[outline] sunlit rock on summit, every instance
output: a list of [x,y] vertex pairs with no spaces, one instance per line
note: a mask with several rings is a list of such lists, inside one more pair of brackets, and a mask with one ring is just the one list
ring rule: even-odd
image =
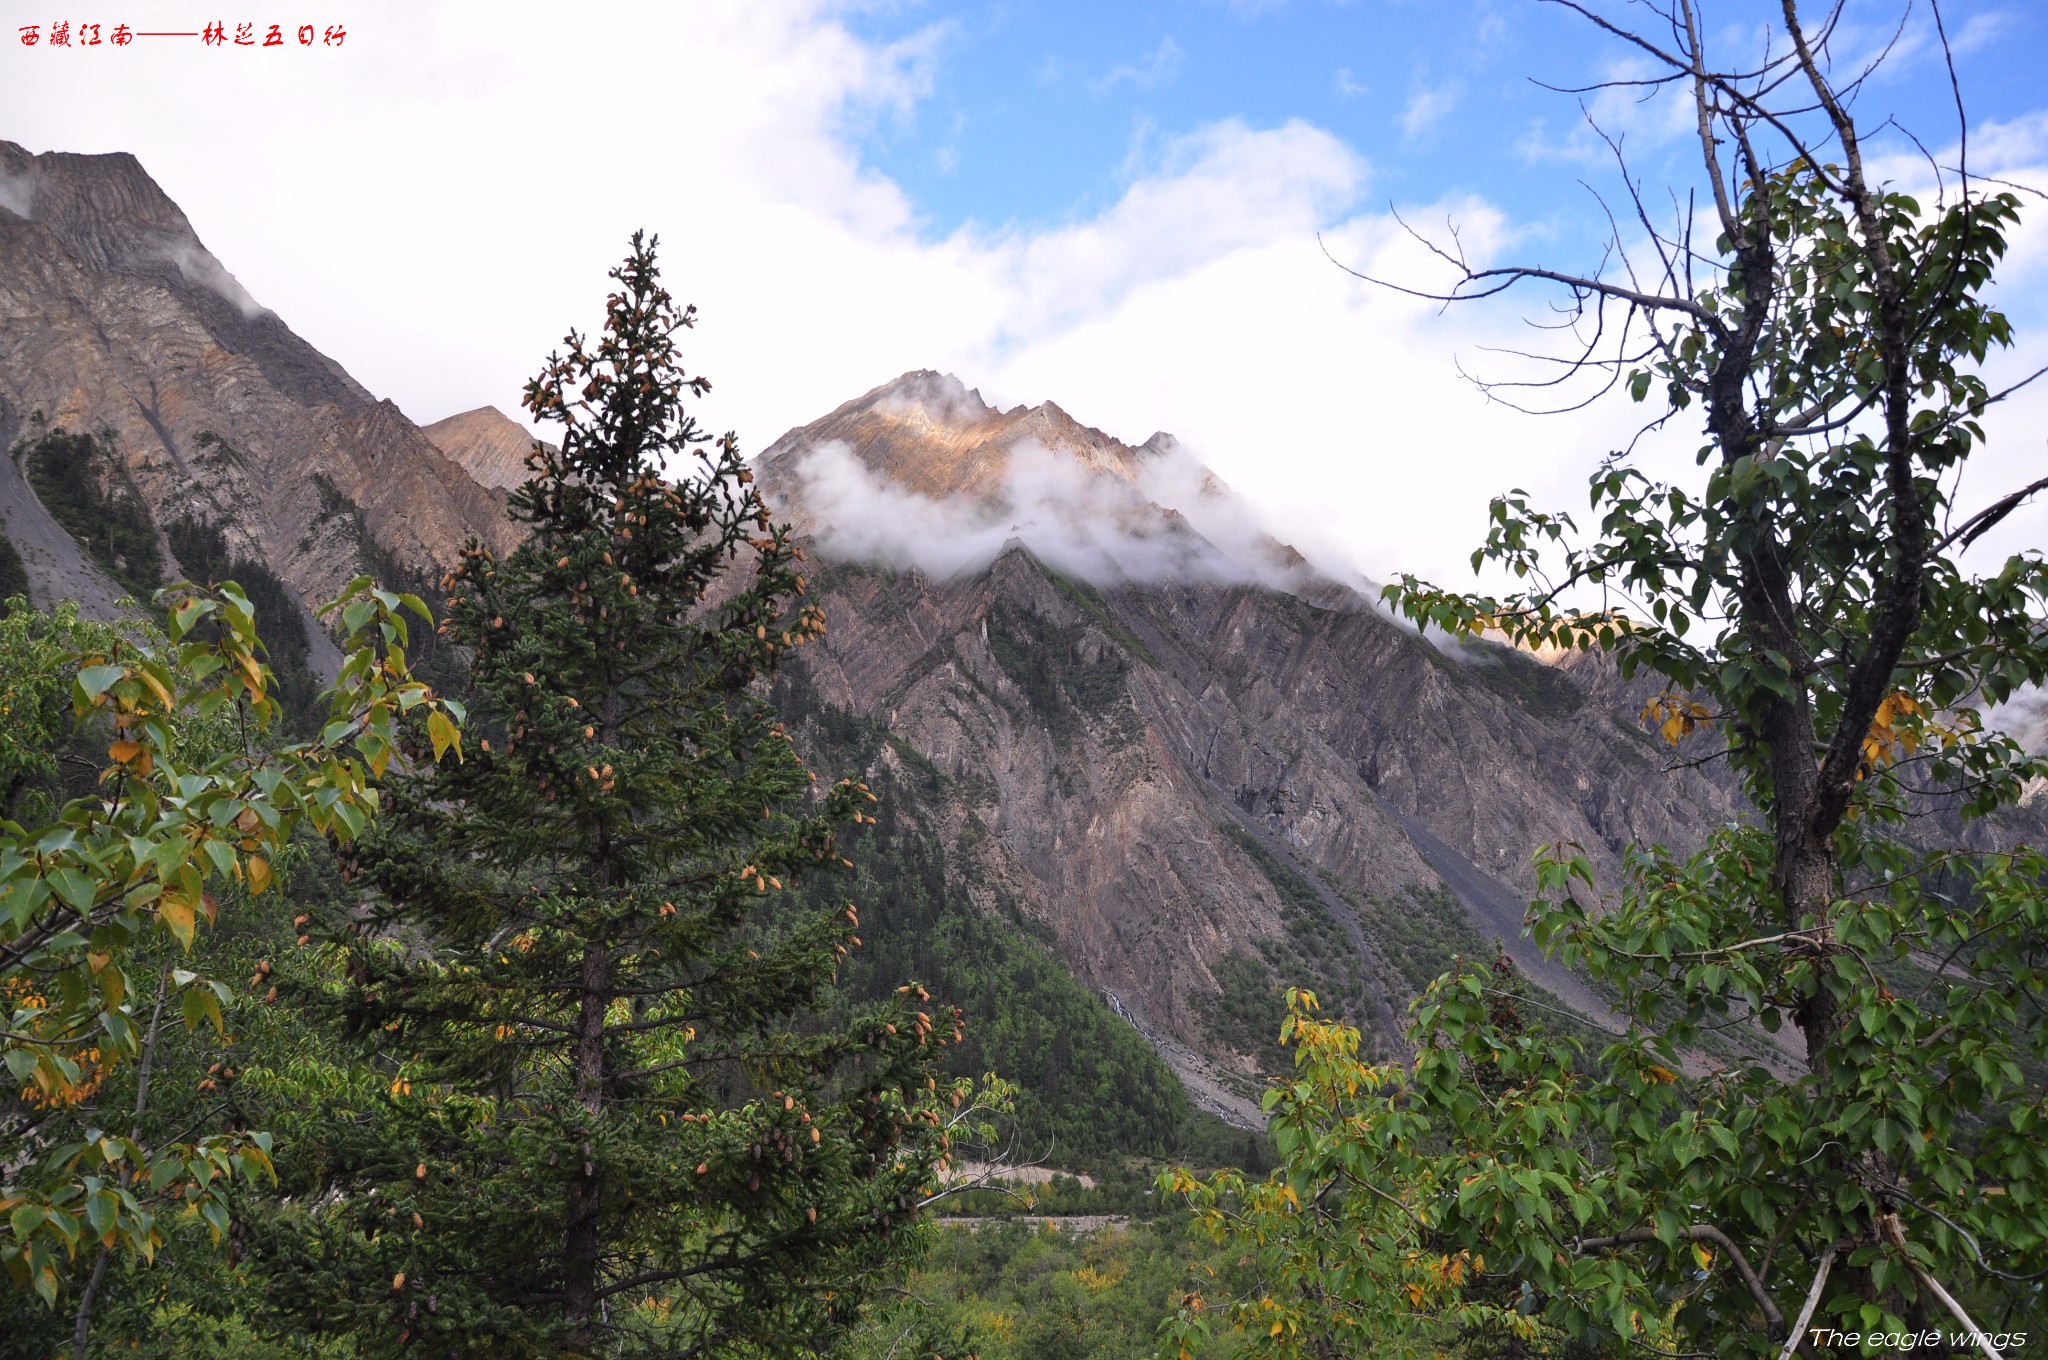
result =
[[989,406],[957,378],[922,369],[905,375],[778,439],[759,459],[764,487],[835,558],[920,569],[941,578],[985,567],[1013,539],[1050,564],[1096,585],[1171,581],[1251,581],[1287,589],[1308,583],[1305,560],[1261,529],[1248,507],[1168,434],[1158,433],[1135,448],[1078,421],[1052,402],[1005,411]]

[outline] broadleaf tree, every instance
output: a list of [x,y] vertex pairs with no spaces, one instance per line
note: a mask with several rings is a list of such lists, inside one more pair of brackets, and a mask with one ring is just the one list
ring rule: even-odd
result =
[[1386,597],[1414,622],[1533,647],[1601,649],[1624,673],[1664,681],[1641,715],[1686,761],[1730,761],[1755,810],[1692,853],[1633,846],[1618,884],[1594,885],[1591,861],[1572,845],[1545,852],[1529,920],[1539,943],[1611,988],[1628,1031],[1596,1057],[1500,1014],[1497,982],[1466,966],[1437,982],[1415,1011],[1416,1064],[1360,1111],[1327,1082],[1305,1088],[1334,1148],[1285,1168],[1322,1212],[1247,1222],[1329,1268],[1380,1248],[1350,1231],[1385,1186],[1367,1170],[1434,1146],[1424,1193],[1405,1222],[1439,1259],[1484,1259],[1484,1282],[1427,1303],[1439,1316],[1479,1299],[1600,1353],[1790,1354],[1822,1335],[1982,1334],[1985,1354],[2043,1316],[2048,1237],[2041,1127],[2048,1110],[2048,865],[2022,797],[2048,767],[1986,721],[1987,709],[2048,676],[2048,560],[2031,548],[1982,564],[1963,553],[2048,483],[1986,489],[1965,480],[1985,410],[2005,396],[1983,373],[2013,331],[1986,296],[2021,206],[2011,189],[1972,178],[1965,154],[1924,164],[1931,195],[1877,181],[1853,103],[1867,73],[1833,67],[1838,7],[1812,22],[1784,0],[1762,56],[1717,63],[1706,48],[1713,21],[1691,0],[1650,7],[1654,32],[1563,0],[1652,73],[1637,85],[1688,99],[1709,222],[1661,225],[1622,162],[1633,239],[1617,236],[1604,272],[1471,264],[1447,245],[1451,302],[1527,285],[1560,289],[1581,342],[1540,385],[1587,378],[1663,408],[1654,424],[1701,420],[1697,479],[1659,477],[1636,445],[1602,459],[1590,480],[1591,525],[1502,495],[1474,568],[1491,561],[1526,584],[1511,595],[1470,594],[1404,577]]
[[[10,782],[8,809],[31,821],[0,820],[0,1053],[13,1089],[0,1103],[0,1268],[54,1306],[70,1262],[84,1252],[96,1257],[78,1313],[80,1349],[109,1254],[119,1249],[147,1261],[163,1238],[162,1213],[188,1211],[225,1234],[236,1179],[255,1180],[271,1171],[268,1132],[205,1126],[159,1142],[142,1137],[149,1065],[164,1016],[222,1031],[226,985],[175,961],[217,917],[216,887],[230,882],[255,895],[272,888],[272,864],[300,826],[347,843],[372,819],[403,714],[429,714],[443,724],[462,711],[411,677],[405,663],[406,610],[429,618],[425,605],[359,578],[339,598],[349,650],[329,699],[329,721],[317,739],[272,746],[264,734],[280,715],[248,600],[232,582],[208,589],[182,584],[165,589],[166,631],[90,624],[66,606],[48,617],[23,608],[0,620],[0,657],[11,669],[0,698],[11,720],[0,763]],[[82,742],[99,774],[90,793],[55,802],[52,752]],[[132,1110],[101,1109],[98,1093],[129,1062],[141,1066]]]
[[594,341],[573,332],[524,393],[532,417],[561,426],[560,450],[536,443],[509,510],[526,537],[503,558],[472,543],[448,579],[446,633],[471,656],[473,747],[466,759],[398,779],[377,836],[350,863],[367,895],[361,912],[323,923],[346,970],[350,1010],[381,1064],[374,1084],[342,1068],[303,1134],[320,1148],[315,1209],[282,1217],[262,1250],[313,1330],[349,1335],[361,1354],[621,1356],[808,1353],[828,1346],[917,1242],[916,1218],[968,1100],[966,1087],[938,1080],[937,1050],[959,1032],[914,984],[828,1027],[821,999],[858,935],[858,908],[842,899],[801,911],[788,890],[800,876],[842,871],[841,834],[869,818],[870,793],[853,777],[821,784],[799,759],[759,684],[824,625],[801,576],[801,553],[761,500],[732,435],[708,440],[684,407],[710,384],[684,371],[677,344],[694,319],[661,285],[652,242],[636,235]]

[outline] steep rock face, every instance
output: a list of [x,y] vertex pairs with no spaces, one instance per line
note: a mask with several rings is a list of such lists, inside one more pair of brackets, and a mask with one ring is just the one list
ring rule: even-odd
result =
[[986,499],[1000,486],[1019,445],[1031,440],[1069,457],[1088,474],[1134,481],[1141,463],[1135,452],[1095,429],[1080,426],[1052,403],[1004,412],[986,405],[977,389],[968,389],[954,376],[922,369],[877,388],[781,440],[763,453],[763,462],[774,463],[796,445],[813,446],[834,440],[845,444],[864,465],[908,491],[935,499]]
[[[12,143],[0,146],[0,336],[0,447],[34,433],[33,412],[72,431],[111,431],[115,449],[159,524],[190,513],[221,525],[237,553],[264,562],[312,603],[327,598],[363,567],[372,541],[416,574],[437,574],[471,533],[501,547],[511,542],[498,503],[389,402],[380,402],[253,300],[200,242],[186,218],[130,155],[32,155]],[[32,584],[43,601],[80,593],[31,564]],[[16,487],[4,512],[9,525],[34,519]]]
[[[1736,811],[1729,791],[1697,775],[1667,772],[1660,749],[1566,671],[1499,647],[1440,649],[1382,616],[1358,590],[1315,572],[1269,539],[1216,548],[1240,578],[1142,581],[1113,573],[1093,586],[1049,564],[1027,528],[983,562],[941,575],[834,560],[836,504],[818,504],[806,460],[850,451],[874,476],[945,506],[1001,500],[1007,450],[1024,440],[1071,453],[1087,478],[1137,483],[1166,436],[1132,449],[1048,406],[996,413],[956,381],[916,372],[779,439],[758,465],[770,503],[808,531],[823,562],[812,587],[831,621],[827,639],[802,653],[805,670],[827,700],[881,721],[950,779],[946,834],[963,846],[962,887],[990,903],[1004,896],[1049,925],[1074,971],[1114,997],[1146,1031],[1246,1072],[1252,1059],[1204,1021],[1218,994],[1218,961],[1286,934],[1289,886],[1270,867],[1277,858],[1345,933],[1363,994],[1353,1018],[1393,1033],[1406,994],[1391,963],[1386,914],[1463,910],[1480,939],[1497,936],[1550,989],[1598,1016],[1605,1006],[1517,937],[1535,848],[1564,839],[1584,843],[1609,874],[1632,839],[1687,845]],[[1274,563],[1292,564],[1283,589],[1268,583]],[[1128,521],[1131,505],[1112,501],[1109,514]]]
[[494,406],[486,406],[449,417],[424,427],[423,432],[436,447],[461,466],[473,479],[486,488],[509,492],[531,476],[525,461],[535,441],[529,432]]

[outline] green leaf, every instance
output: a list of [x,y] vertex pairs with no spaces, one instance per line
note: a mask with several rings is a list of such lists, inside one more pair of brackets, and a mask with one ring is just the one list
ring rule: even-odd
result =
[[76,911],[83,913],[89,910],[97,896],[96,887],[93,881],[77,871],[67,867],[60,867],[44,875],[57,896]]
[[[208,1003],[213,999],[204,988],[189,988],[180,997],[181,1017],[188,1031],[197,1031],[203,1021],[208,1019]],[[217,1001],[214,1005],[217,1010]]]
[[86,1218],[95,1238],[103,1242],[110,1242],[113,1229],[118,1220],[119,1201],[111,1191],[103,1190],[93,1194],[88,1200],[86,1207]]
[[97,701],[115,684],[127,676],[129,670],[123,666],[107,664],[82,667],[77,676],[77,686],[89,701]]

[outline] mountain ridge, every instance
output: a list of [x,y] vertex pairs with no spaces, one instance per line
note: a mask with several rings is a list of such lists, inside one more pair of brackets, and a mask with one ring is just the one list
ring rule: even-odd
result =
[[[435,579],[471,534],[498,548],[517,541],[494,498],[388,401],[380,401],[248,295],[203,245],[185,216],[131,155],[30,154],[13,142],[0,142],[0,174],[10,187],[0,211],[0,443],[7,450],[49,428],[109,436],[107,442],[158,526],[189,516],[221,527],[239,558],[265,564],[310,604],[323,602],[382,552],[420,582]],[[77,582],[72,567],[41,559],[28,563],[32,597],[42,604],[65,595],[58,577]],[[14,479],[0,480],[0,522],[13,537],[37,517]]]
[[462,467],[477,483],[492,491],[509,492],[529,477],[526,459],[536,441],[528,430],[494,406],[488,405],[453,415],[421,428],[435,447]]
[[[798,528],[846,556],[892,561],[944,577],[986,566],[1013,537],[1044,558],[1098,585],[1124,580],[1250,579],[1297,592],[1330,583],[1301,553],[1266,532],[1249,506],[1172,436],[1160,431],[1135,447],[1080,422],[1051,401],[999,411],[951,374],[915,369],[778,438],[755,461],[764,489]],[[869,519],[885,521],[881,534],[867,533]]]
[[[1146,492],[1148,470],[1176,458],[1197,501],[1252,521],[1226,487],[1165,434],[1129,447],[1049,404],[998,411],[952,376],[916,369],[783,436],[757,460],[764,492],[820,561],[813,586],[832,628],[799,662],[825,701],[880,723],[948,780],[933,834],[964,843],[958,883],[984,910],[1019,909],[1057,939],[1061,957],[1167,1053],[1193,1090],[1216,1074],[1243,1099],[1253,1095],[1259,1036],[1221,1033],[1212,1018],[1244,976],[1317,984],[1333,1007],[1397,1052],[1407,996],[1455,952],[1490,954],[1496,938],[1529,977],[1600,1024],[1606,1003],[1521,935],[1537,847],[1565,840],[1586,844],[1605,882],[1616,882],[1623,849],[1638,839],[1686,848],[1740,808],[1728,785],[1665,765],[1667,752],[1623,720],[1642,704],[1632,687],[1490,644],[1437,644],[1388,619],[1366,590],[1317,570],[1261,530],[1217,543]],[[1074,474],[1012,523],[1020,449],[1072,458]],[[1118,553],[1165,537],[1208,549],[1179,558],[1210,569],[1145,576]],[[960,551],[898,553],[897,539],[951,534]],[[874,510],[886,533],[853,534],[835,516]],[[1034,539],[1048,509],[1088,522]],[[805,471],[821,460],[838,482]]]
[[[805,539],[830,630],[791,664],[815,745],[840,713],[882,734],[869,759],[923,788],[905,822],[947,903],[1038,939],[1103,1006],[1144,1033],[1204,1106],[1253,1127],[1282,985],[1306,982],[1392,1056],[1407,998],[1455,954],[1490,956],[1494,935],[1539,983],[1598,1017],[1600,1001],[1520,938],[1511,904],[1529,894],[1533,850],[1561,840],[1586,844],[1608,882],[1632,840],[1685,846],[1739,809],[1729,790],[1693,772],[1664,770],[1662,751],[1621,719],[1622,690],[1498,647],[1441,648],[1385,617],[1357,580],[1321,570],[1265,530],[1241,500],[1169,434],[1128,446],[1049,402],[1002,412],[953,376],[916,369],[775,440],[752,464],[771,505]],[[518,541],[502,505],[526,432],[490,407],[419,427],[366,391],[243,293],[133,157],[37,157],[0,143],[0,443],[45,426],[107,434],[116,469],[159,526],[196,516],[314,603],[362,569],[432,581],[472,534],[499,552]],[[92,569],[14,467],[0,475],[0,521],[27,555],[36,602],[86,594]],[[910,886],[883,882],[871,910],[884,917]],[[985,997],[975,1007],[1029,1007],[1029,997]]]

